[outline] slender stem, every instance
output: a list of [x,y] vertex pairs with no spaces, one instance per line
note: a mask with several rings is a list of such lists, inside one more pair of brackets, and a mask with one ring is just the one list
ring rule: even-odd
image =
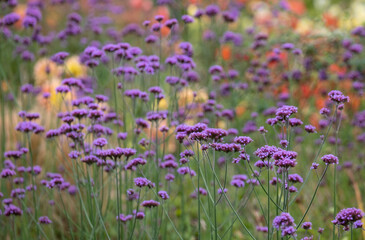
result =
[[[341,114],[342,112],[340,110],[339,121],[337,112],[338,108],[338,104],[336,104],[335,111],[335,115],[336,117],[335,122],[336,124],[338,120],[338,123],[335,134],[335,141],[336,139],[335,146],[335,156],[338,157],[338,135],[341,122]],[[336,164],[334,168],[333,183],[333,200],[334,218],[335,220],[337,210],[336,201],[337,195],[336,191],[337,175],[337,169]],[[333,238],[335,238],[335,224],[333,227]]]
[[327,171],[329,165],[326,165],[326,167],[320,179],[321,180],[319,180],[314,193],[310,202],[305,212],[305,213],[302,218],[298,224],[296,228],[297,230],[301,225],[301,224],[305,218],[314,200],[319,187]]
[[350,226],[351,238],[351,240],[353,240],[353,225],[351,222]]
[[[119,189],[118,172],[118,166],[116,166],[115,171],[116,191],[117,189],[117,218],[120,218],[119,217],[120,212],[119,205]],[[119,240],[120,238],[120,223],[119,219],[118,219],[117,224],[117,239]]]
[[58,192],[59,194],[63,209],[64,212],[67,218],[67,221],[69,226],[69,230],[71,234],[71,238],[74,239],[73,232],[70,221],[70,216],[69,218],[68,211],[66,209],[60,190]]
[[[216,181],[213,175],[213,197],[214,203],[213,207],[214,221],[214,232],[215,240],[219,239],[218,238],[217,225],[216,206],[215,202],[216,200],[216,193],[217,195],[216,188]],[[213,149],[213,167],[212,171],[215,172],[216,159],[215,158],[215,152]],[[222,193],[224,190],[225,189],[222,189]]]
[[200,190],[199,192],[200,186],[200,159],[199,148],[199,144],[197,141],[196,145],[197,149],[197,159],[198,171],[197,175],[198,175],[198,192],[197,191],[198,199],[198,239],[201,239],[201,224],[200,207]]
[[133,238],[135,228],[136,224],[137,214],[139,210],[139,205],[141,197],[141,189],[140,187],[138,194],[137,205],[136,212],[136,216],[134,218],[133,225],[130,237],[129,239],[132,240]]
[[[231,202],[228,198],[226,194],[223,189],[223,187],[220,182],[218,177],[215,172],[216,171],[212,171],[212,172],[216,179],[220,188],[221,188],[222,192],[222,193],[224,196],[231,209],[234,213],[239,221],[241,225],[248,234],[252,239],[256,240],[256,239],[248,229],[239,216],[237,212],[234,208]],[[210,160],[208,155],[207,154],[208,161],[212,170],[213,170],[213,168]]]
[[[29,149],[29,155],[30,157],[32,170],[31,173],[32,176],[31,176],[33,188],[35,187],[35,181],[34,166],[31,143],[30,135],[31,134],[27,133],[27,137]],[[34,207],[35,217],[36,221],[38,218],[38,210],[35,193],[35,191],[37,190],[33,189],[32,194]],[[40,238],[39,225],[37,223],[37,234],[39,240]]]
[[267,179],[268,196],[267,199],[268,209],[267,216],[267,220],[268,226],[267,224],[268,230],[267,239],[269,240],[270,238],[270,163],[268,160]]

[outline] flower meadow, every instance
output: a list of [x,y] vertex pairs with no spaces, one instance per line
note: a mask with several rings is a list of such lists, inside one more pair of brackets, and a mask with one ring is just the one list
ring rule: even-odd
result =
[[250,0],[212,1],[137,0],[125,1],[97,0],[6,0],[0,2],[0,149],[1,153],[0,182],[0,239],[269,239],[365,239],[364,199],[365,121],[365,54],[365,22],[349,25],[350,16],[339,16],[324,11],[323,19],[304,25],[319,11],[311,9],[314,1],[262,1]]

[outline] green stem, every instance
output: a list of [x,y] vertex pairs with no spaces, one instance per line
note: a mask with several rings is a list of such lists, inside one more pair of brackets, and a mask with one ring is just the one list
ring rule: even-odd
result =
[[305,212],[305,213],[302,218],[298,224],[296,228],[297,230],[300,227],[306,216],[314,200],[319,187],[327,171],[328,167],[328,165],[326,165],[326,167],[320,179],[321,180],[319,180],[314,193],[310,202]]
[[[119,217],[120,212],[119,205],[119,189],[118,172],[118,165],[115,169],[115,179],[116,183],[117,197],[116,196],[117,200],[117,218],[120,218]],[[119,219],[118,219],[117,224],[117,239],[119,240],[120,238],[120,223]]]
[[[31,176],[33,188],[35,187],[35,181],[34,166],[31,143],[30,135],[31,134],[27,133],[27,137],[29,149],[29,154],[31,162],[31,166],[32,170],[31,172],[32,176]],[[34,188],[32,191],[33,202],[35,215],[35,218],[37,221],[38,217],[38,210],[35,193],[36,190]],[[37,223],[37,234],[39,240],[40,238],[39,225]]]
[[267,171],[268,171],[267,176],[267,180],[268,196],[267,201],[268,207],[267,220],[268,226],[267,225],[268,229],[267,239],[269,240],[270,238],[270,163],[268,160],[268,167]]
[[132,240],[133,238],[135,228],[136,224],[137,217],[136,217],[139,210],[139,205],[141,197],[141,189],[140,187],[138,194],[137,205],[136,212],[136,216],[134,218],[133,225],[131,233],[129,240]]
[[198,174],[198,192],[197,191],[198,197],[198,239],[201,239],[201,224],[200,207],[200,190],[199,192],[200,184],[200,158],[199,144],[198,142],[196,143],[197,149],[197,156]]

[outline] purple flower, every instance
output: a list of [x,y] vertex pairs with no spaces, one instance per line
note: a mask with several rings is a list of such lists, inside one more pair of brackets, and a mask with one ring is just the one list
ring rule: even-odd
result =
[[341,225],[345,227],[345,228],[349,226],[348,225],[360,220],[363,218],[364,214],[360,209],[352,208],[345,208],[347,209],[342,209],[336,216],[332,223],[336,225]]
[[230,184],[235,187],[239,188],[243,188],[245,186],[245,182],[239,179],[233,179]]
[[166,174],[165,176],[165,180],[170,182],[174,181],[175,177],[174,175],[169,173],[170,174]]
[[234,138],[234,142],[242,145],[245,146],[252,142],[253,141],[250,137],[244,136],[239,136]]
[[220,10],[219,6],[215,5],[210,5],[206,7],[205,10],[205,14],[210,17],[213,17],[217,15],[220,11]]
[[362,52],[363,48],[364,47],[360,44],[353,43],[355,44],[352,44],[349,48],[350,51],[356,54],[358,54]]
[[220,187],[217,191],[218,194],[222,194],[224,193],[222,192],[227,193],[228,189],[226,188],[223,189],[223,192],[221,188]]
[[288,177],[288,179],[290,182],[297,183],[303,183],[303,178],[298,174],[290,174]]
[[6,205],[5,208],[4,215],[7,216],[13,215],[16,216],[21,216],[23,213],[23,211],[19,208],[16,206],[12,204],[8,204],[10,205]]
[[16,173],[16,172],[10,169],[3,169],[0,175],[2,178],[6,178],[11,177],[17,174]]
[[274,165],[279,167],[286,168],[295,167],[297,163],[296,161],[297,153],[293,151],[281,150],[279,150],[273,154],[273,158],[275,159],[274,164]]
[[62,86],[59,86],[56,88],[56,92],[59,93],[66,93],[70,92],[70,88],[68,86],[60,85]]
[[328,95],[331,101],[332,101],[338,104],[341,103],[349,102],[349,100],[350,100],[348,96],[343,95],[342,92],[341,92],[337,90],[333,90],[329,92]]
[[196,172],[188,167],[182,167],[178,169],[177,168],[177,172],[181,175],[183,175],[190,174],[192,176],[196,176]]
[[121,222],[125,223],[134,218],[133,217],[132,215],[128,215],[120,214],[120,215],[116,217],[117,221],[121,221]]
[[307,131],[309,133],[316,133],[316,128],[314,126],[310,125],[306,125],[305,127],[305,131]]
[[169,196],[166,191],[159,191],[158,194],[163,200],[165,200],[169,199]]
[[145,200],[147,201],[143,201],[141,204],[141,206],[146,207],[144,208],[149,208],[156,207],[160,205],[160,203],[154,200]]
[[20,17],[18,14],[14,13],[10,13],[6,15],[5,15],[2,20],[2,21],[6,26],[10,26],[14,24],[18,21],[19,21]]
[[178,24],[178,21],[175,19],[168,19],[170,20],[166,20],[165,25],[167,27],[171,29],[172,27]]
[[65,59],[69,56],[69,53],[65,52],[59,52],[55,54],[51,57],[51,59],[52,61],[58,64],[63,64]]
[[285,50],[292,50],[294,48],[294,44],[290,43],[285,43],[281,45],[281,48]]
[[278,147],[272,146],[265,145],[265,146],[258,149],[253,153],[262,160],[266,159],[270,159],[273,155],[275,153],[280,149],[276,148]]
[[41,216],[40,218],[39,216],[38,222],[41,224],[50,224],[53,222],[46,216]]
[[155,186],[154,185],[151,181],[145,178],[139,177],[138,177],[134,179],[134,182],[136,186],[141,188],[146,186],[151,187]]
[[337,157],[332,154],[327,154],[329,155],[325,155],[321,158],[326,165],[331,164],[338,164],[339,162],[339,161],[338,157]]
[[135,167],[139,165],[144,165],[148,162],[144,159],[139,157],[137,158],[135,158],[131,160],[125,165],[125,169],[131,170]]
[[236,152],[240,151],[241,148],[239,144],[231,143],[211,143],[210,145],[215,151],[219,151],[227,153],[232,152]]
[[256,226],[256,230],[259,232],[267,233],[268,231],[268,227],[262,226]]
[[294,218],[288,213],[284,212],[280,215],[275,217],[273,221],[273,227],[279,230],[280,229],[284,229],[291,226],[295,226],[294,222]]
[[298,108],[293,106],[285,106],[278,108],[276,111],[276,118],[279,120],[287,120],[292,114],[297,113]]
[[312,229],[312,223],[310,222],[305,222],[302,224],[302,228],[306,230],[308,230]]
[[164,16],[162,15],[157,15],[154,17],[156,21],[160,22],[164,20]]
[[188,24],[194,22],[194,18],[188,15],[183,15],[182,17],[182,21],[186,24]]
[[68,193],[72,196],[74,196],[76,193],[78,191],[76,186],[74,185],[72,185],[68,187]]
[[209,69],[209,73],[213,75],[214,74],[219,74],[223,73],[223,69],[222,67],[218,65],[213,65],[215,66],[211,66]]
[[282,237],[289,236],[296,236],[296,228],[292,226],[290,226],[282,229],[282,234],[281,232]]
[[94,140],[93,143],[94,146],[102,148],[103,147],[106,145],[107,145],[108,142],[107,141],[105,138],[98,138]]

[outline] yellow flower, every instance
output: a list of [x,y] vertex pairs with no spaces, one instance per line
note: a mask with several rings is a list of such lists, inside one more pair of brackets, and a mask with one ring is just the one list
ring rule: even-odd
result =
[[86,67],[80,63],[79,58],[78,56],[72,56],[65,61],[65,72],[66,76],[71,77],[82,77],[86,75]]
[[168,108],[168,104],[165,98],[159,101],[159,109],[164,110],[166,110]]
[[52,79],[59,78],[61,72],[59,67],[53,62],[47,58],[43,58],[38,60],[34,66],[34,76],[36,84],[41,86],[47,82],[51,81]]
[[203,102],[207,100],[208,99],[208,95],[207,94],[204,90],[200,90],[196,92],[195,91],[196,96],[194,96],[194,91],[189,88],[182,90],[179,94],[179,98],[178,103],[179,101],[179,106],[184,106],[193,102]]

